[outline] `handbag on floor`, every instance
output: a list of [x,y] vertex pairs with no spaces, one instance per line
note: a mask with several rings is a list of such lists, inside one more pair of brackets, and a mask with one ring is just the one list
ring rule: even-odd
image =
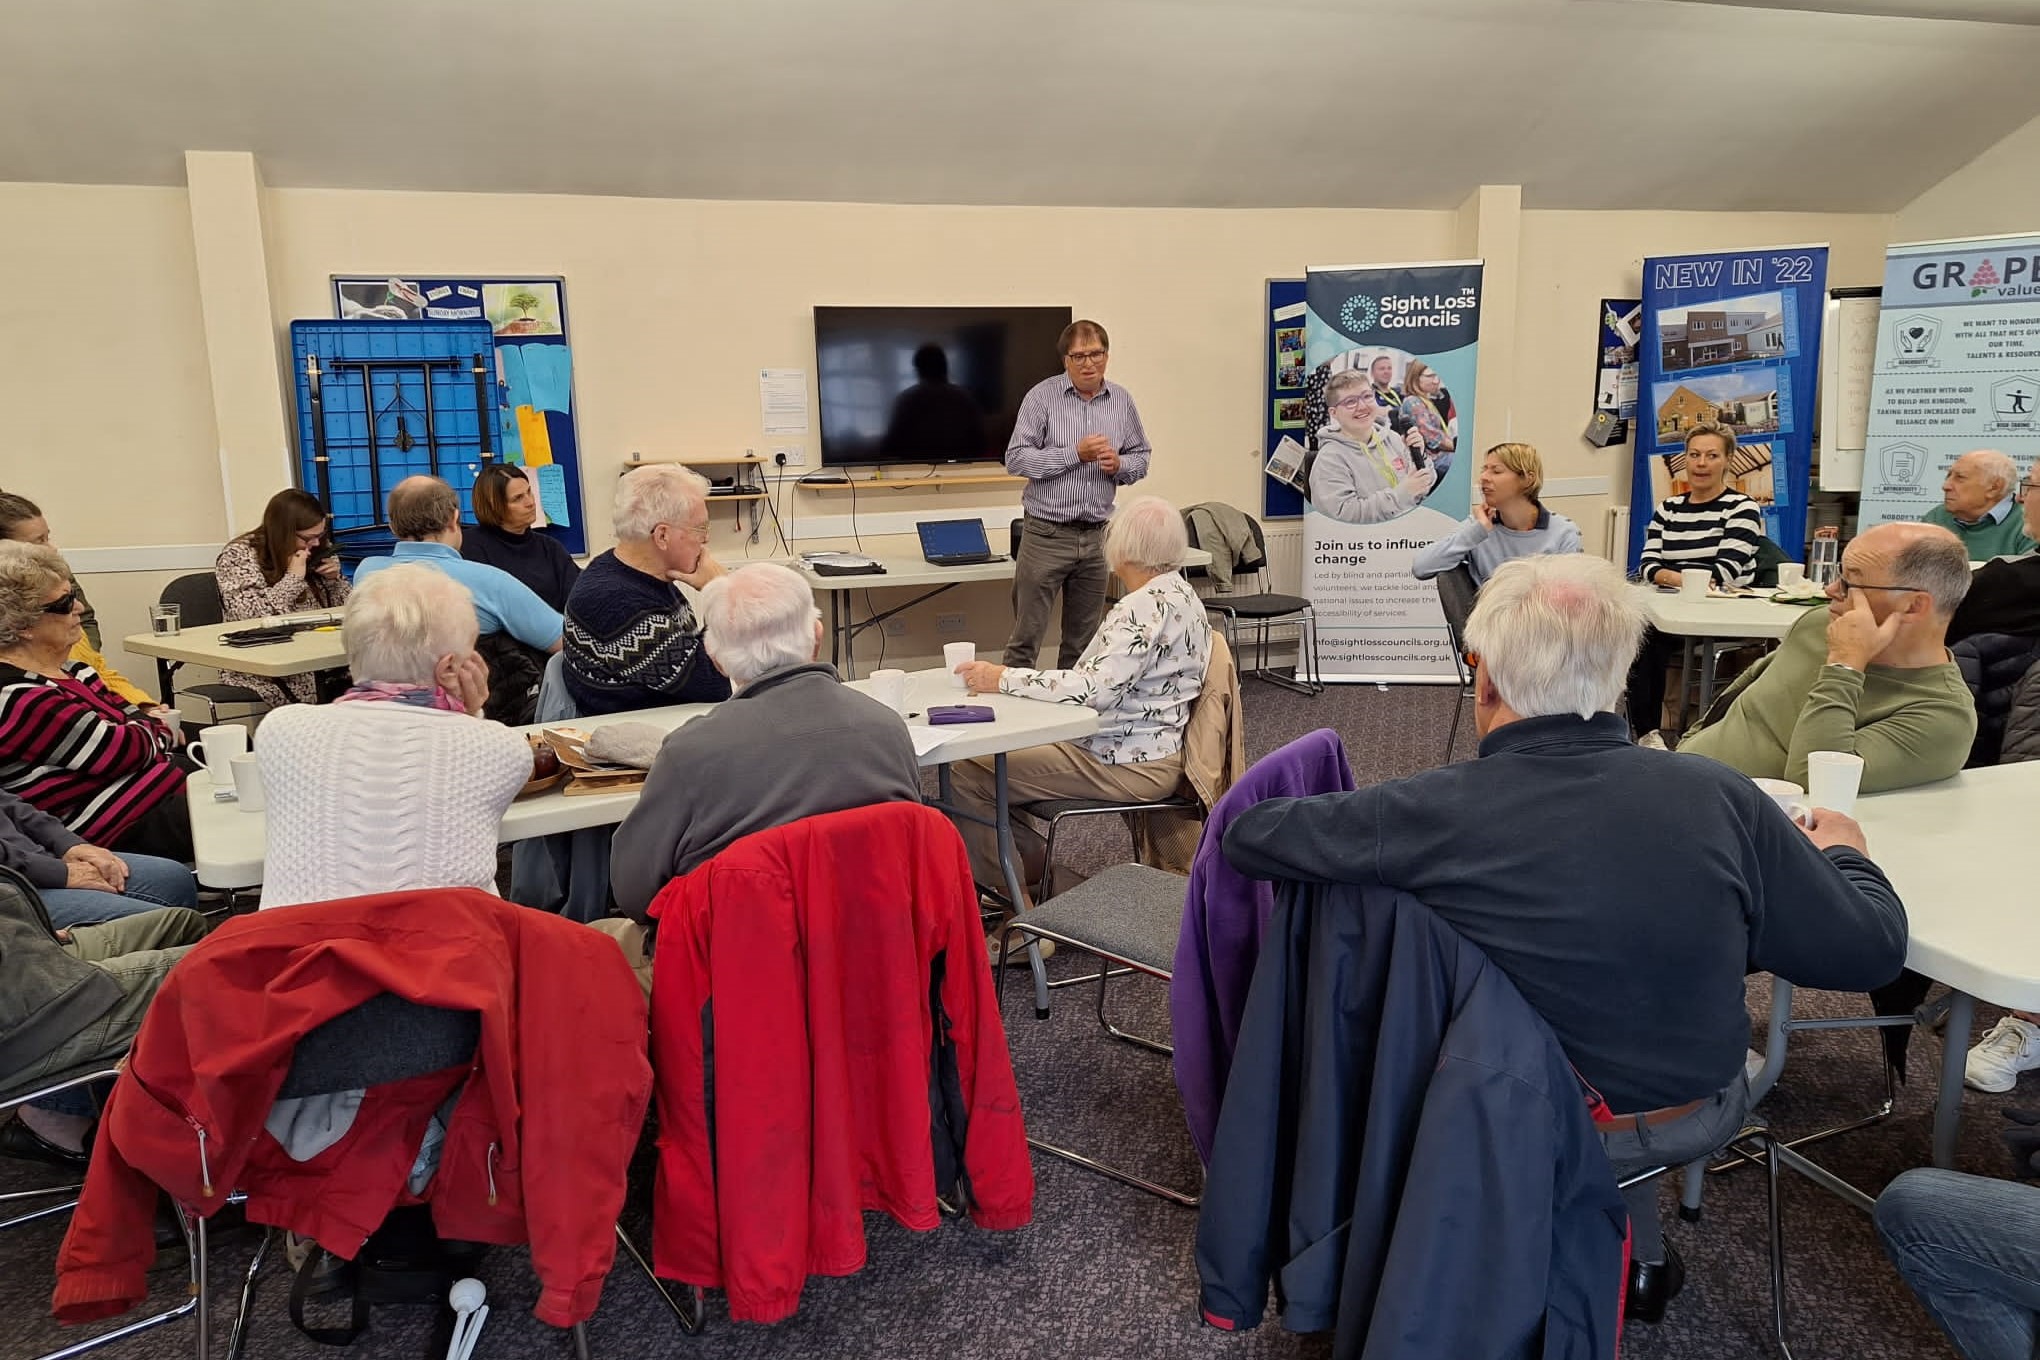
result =
[[[350,1263],[314,1245],[295,1272],[289,1300],[290,1321],[312,1341],[331,1346],[350,1346],[368,1327],[374,1307],[396,1305],[442,1305],[454,1281],[472,1274],[487,1248],[481,1244],[446,1241],[437,1235],[428,1205],[419,1204],[396,1207]],[[306,1302],[350,1296],[351,1321],[344,1327],[319,1327],[306,1324]],[[437,1353],[445,1352],[452,1314],[443,1312],[439,1323],[447,1336],[438,1338]]]

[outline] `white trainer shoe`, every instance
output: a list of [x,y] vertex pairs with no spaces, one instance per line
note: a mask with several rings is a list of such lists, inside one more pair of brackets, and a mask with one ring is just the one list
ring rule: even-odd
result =
[[1964,1082],[1971,1088],[1988,1093],[2005,1093],[2014,1090],[2020,1073],[2040,1067],[2040,1026],[2008,1013],[1967,1053]]

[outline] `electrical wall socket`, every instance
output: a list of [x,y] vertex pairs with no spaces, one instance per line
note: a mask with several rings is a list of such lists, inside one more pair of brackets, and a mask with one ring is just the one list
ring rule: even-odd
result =
[[885,621],[883,625],[883,634],[888,637],[903,637],[910,631],[908,621],[902,617],[894,617]]
[[967,631],[967,620],[963,613],[938,613],[936,621],[938,634],[960,634]]
[[806,461],[804,445],[798,444],[773,446],[774,463],[777,464],[779,454],[784,456],[784,466],[793,467],[805,466]]

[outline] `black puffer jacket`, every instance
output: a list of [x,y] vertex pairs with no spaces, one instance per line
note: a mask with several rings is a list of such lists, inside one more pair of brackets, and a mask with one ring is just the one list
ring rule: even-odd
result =
[[2040,759],[2040,666],[2028,669],[2013,691],[2001,749],[2000,763],[2018,763]]
[[[1998,764],[2007,734],[2007,719],[2012,709],[2014,693],[2034,662],[2040,659],[2040,638],[1983,633],[1965,638],[1950,649],[1974,699],[1978,718],[1976,735],[1965,769]],[[2029,726],[2040,719],[2040,714],[2029,716],[2027,740],[2035,738]]]

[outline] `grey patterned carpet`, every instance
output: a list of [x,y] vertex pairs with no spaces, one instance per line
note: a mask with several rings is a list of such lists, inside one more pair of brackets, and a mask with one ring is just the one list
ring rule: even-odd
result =
[[[810,1281],[797,1318],[773,1328],[732,1324],[713,1295],[707,1332],[685,1338],[641,1276],[620,1260],[589,1329],[594,1356],[823,1357],[840,1360],[989,1360],[993,1357],[1327,1357],[1325,1340],[1287,1335],[1272,1324],[1235,1336],[1201,1327],[1195,1310],[1194,1214],[1046,1157],[1037,1157],[1036,1221],[1025,1231],[994,1235],[957,1222],[921,1236],[869,1214],[870,1264],[856,1277]],[[1011,989],[1007,1023],[1031,1132],[1099,1153],[1175,1185],[1195,1186],[1197,1170],[1165,1059],[1103,1039],[1080,995],[1063,991],[1052,1019],[1037,1023],[1016,987]],[[1883,1259],[1867,1219],[1817,1189],[1787,1177],[1785,1199],[1794,1345],[1798,1356],[1880,1360],[1953,1355]],[[1719,1360],[1770,1355],[1762,1175],[1747,1171],[1709,1178],[1703,1222],[1667,1229],[1688,1264],[1689,1282],[1661,1327],[1629,1326],[1623,1352],[1631,1360]],[[1312,701],[1256,682],[1246,688],[1251,753],[1258,755],[1318,725],[1339,730],[1365,782],[1404,775],[1439,762],[1453,695],[1446,688],[1339,687]],[[1867,1111],[1878,1094],[1877,1040],[1867,1033],[1800,1034],[1782,1083],[1761,1110],[1784,1133],[1804,1131]],[[1828,1167],[1873,1192],[1901,1170],[1926,1163],[1937,1037],[1915,1039],[1913,1079],[1890,1122],[1825,1143],[1816,1153]],[[0,1236],[0,1358],[33,1356],[77,1338],[47,1320],[48,1293],[60,1226],[38,1223]],[[524,1251],[496,1250],[482,1272],[493,1306],[479,1356],[570,1356],[569,1340],[529,1317],[536,1290]],[[335,1354],[304,1339],[285,1320],[286,1277],[273,1263],[259,1288],[249,1357],[309,1358]],[[352,1353],[368,1360],[424,1357],[430,1322],[418,1309],[382,1309]],[[2008,1162],[1996,1143],[2000,1097],[1967,1096],[1961,1166],[1988,1175],[2005,1175]],[[1159,985],[1138,981],[1115,985],[1121,1024],[1164,1035],[1168,1016]],[[227,1312],[254,1242],[246,1233],[217,1246],[215,1306]],[[167,1356],[189,1351],[190,1325],[182,1323],[115,1347],[108,1355]],[[1124,856],[1120,832],[1098,828],[1073,857],[1082,868]],[[1862,1014],[1861,997],[1801,992],[1799,1015]],[[0,1191],[45,1182],[41,1168],[0,1162]],[[182,1295],[180,1275],[154,1276],[158,1306]],[[633,1230],[644,1242],[648,1181],[633,1193]],[[1752,1016],[1765,1014],[1769,989],[1760,978],[1749,985]],[[1473,751],[1470,711],[1457,744],[1461,759]],[[216,1354],[223,1353],[228,1317],[216,1317]]]

